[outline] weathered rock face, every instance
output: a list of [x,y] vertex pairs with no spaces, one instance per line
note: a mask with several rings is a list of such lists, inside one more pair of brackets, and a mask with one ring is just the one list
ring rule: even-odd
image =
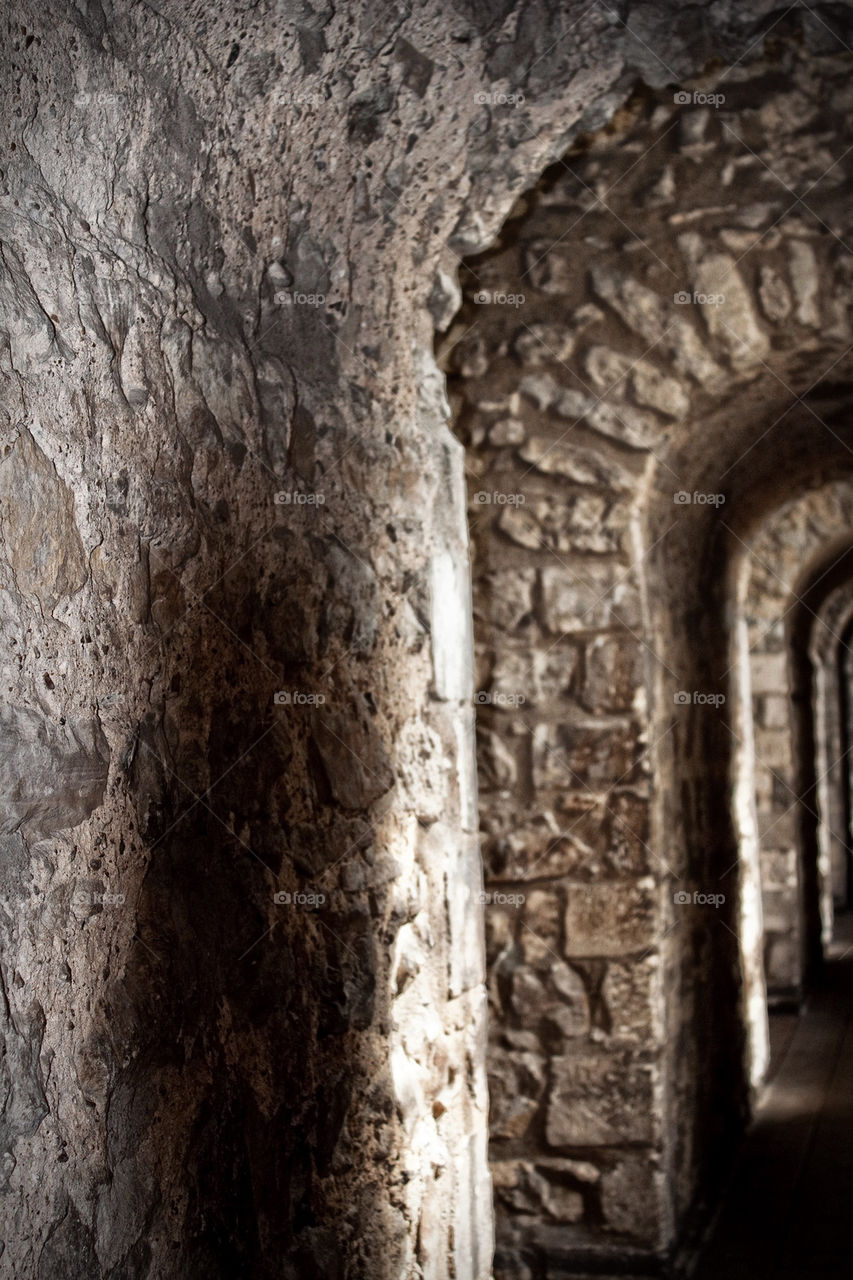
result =
[[[19,0],[1,35],[10,100],[4,115],[0,620],[3,642],[2,843],[2,1268],[15,1277],[347,1277],[485,1280],[491,1268],[491,1214],[486,1152],[485,1023],[472,702],[471,625],[462,451],[452,435],[430,344],[458,307],[456,254],[485,250],[515,201],[579,134],[606,124],[640,77],[655,86],[688,76],[714,55],[734,62],[756,43],[771,1],[580,10],[567,38],[565,5],[322,6],[234,1],[216,6],[73,3],[53,11]],[[562,803],[562,755],[582,782],[552,819],[532,801],[521,832],[497,808],[488,866],[507,826],[512,881],[569,822],[591,831],[572,851],[588,901],[561,881],[531,899],[531,926],[553,951],[508,966],[520,1024],[507,1039],[506,1137],[526,1142],[525,1117],[545,1115],[553,1142],[529,1160],[513,1148],[498,1183],[519,1215],[540,1204],[539,1256],[565,1254],[597,1214],[617,1238],[645,1248],[664,1239],[661,1155],[660,1034],[644,1011],[661,971],[653,944],[665,926],[647,879],[648,765],[636,750],[638,669],[626,635],[646,607],[624,560],[625,496],[648,469],[646,451],[688,395],[762,359],[764,323],[743,314],[745,352],[660,303],[614,251],[574,309],[575,263],[561,251],[544,255],[543,295],[574,308],[570,334],[557,316],[561,359],[605,307],[644,352],[645,332],[671,321],[667,360],[632,369],[633,410],[610,413],[573,382],[552,402],[561,371],[488,418],[495,449],[520,441],[542,482],[541,506],[502,516],[516,559],[496,561],[476,608],[532,649],[541,705],[577,700],[571,719],[543,714],[529,760],[493,732],[490,765],[500,786],[518,768]],[[809,254],[829,255],[798,234],[790,255],[769,258],[762,297],[800,345],[826,321]],[[601,829],[590,792],[619,816],[597,857],[629,891],[613,929],[587,854]],[[530,545],[540,536],[559,553],[604,557],[578,584],[570,570],[540,578]],[[735,218],[711,263],[696,257],[697,281],[757,232]],[[590,483],[607,489],[554,510],[547,477]],[[570,457],[559,436],[584,411],[590,436]],[[821,160],[810,146],[782,158],[791,180]],[[578,601],[596,622],[546,652],[577,615]],[[801,17],[812,46],[839,19]],[[467,373],[481,377],[493,348],[467,349]],[[612,354],[591,355],[590,379],[611,377]],[[529,427],[538,396],[548,462]],[[778,211],[761,205],[752,222],[767,231]],[[846,115],[843,64],[833,109]],[[518,917],[489,910],[508,936]],[[610,1080],[635,1106],[613,1105]],[[757,146],[774,120],[754,121]],[[596,1158],[567,1154],[581,1140]]]
[[[488,952],[490,971],[490,1080],[500,1276],[558,1274],[592,1255],[638,1266],[671,1247],[707,1171],[725,1164],[725,1135],[766,1063],[763,952],[776,983],[783,943],[795,949],[801,898],[778,899],[779,861],[763,801],[770,736],[783,740],[797,825],[788,683],[764,680],[755,614],[767,609],[782,662],[793,583],[757,531],[763,519],[790,538],[789,565],[796,570],[850,527],[848,478],[816,519],[815,501],[792,526],[786,498],[850,463],[849,430],[831,416],[849,395],[848,255],[842,201],[846,125],[834,113],[851,68],[840,44],[814,57],[783,29],[768,56],[670,92],[637,94],[607,129],[584,139],[519,203],[495,249],[468,260],[462,311],[441,347],[461,438],[468,446]],[[757,730],[748,744],[734,673],[748,674],[734,647],[738,624],[750,627]],[[755,818],[757,775],[762,856],[746,838],[744,808]],[[748,795],[733,806],[741,754],[751,751]],[[812,188],[808,214],[788,198],[783,183]],[[739,598],[732,585],[745,559],[753,569],[752,583]],[[555,1207],[546,1190],[555,1180],[575,1194]],[[787,412],[797,394],[807,396],[798,420]],[[831,386],[807,401],[822,372]],[[777,572],[787,582],[767,593]],[[761,934],[761,896],[769,928]]]

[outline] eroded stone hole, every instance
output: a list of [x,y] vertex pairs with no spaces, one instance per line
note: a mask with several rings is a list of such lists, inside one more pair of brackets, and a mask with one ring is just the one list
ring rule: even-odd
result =
[[[849,254],[838,236],[842,174],[825,174],[845,135],[835,89],[848,97],[849,57],[814,58],[782,39],[763,61],[732,69],[714,84],[698,80],[681,94],[639,91],[603,132],[584,138],[517,204],[494,248],[465,264],[463,307],[440,345],[458,433],[467,449],[474,592],[478,749],[490,1008],[491,1157],[498,1231],[497,1275],[537,1277],[593,1257],[639,1267],[673,1254],[713,1198],[768,1062],[765,966],[774,997],[799,994],[804,900],[790,869],[800,863],[798,780],[785,622],[802,565],[848,521],[849,481],[806,516],[791,493],[848,446],[826,421],[847,399]],[[785,199],[787,185],[814,184],[809,209]],[[792,802],[782,821],[780,791],[788,788]]]

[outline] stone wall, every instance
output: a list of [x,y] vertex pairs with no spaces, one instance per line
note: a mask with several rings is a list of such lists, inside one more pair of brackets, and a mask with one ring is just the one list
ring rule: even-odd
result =
[[[728,808],[736,742],[724,704],[731,674],[726,636],[733,599],[712,595],[707,584],[724,576],[714,548],[726,544],[732,563],[743,553],[733,531],[783,500],[788,480],[773,461],[769,433],[790,402],[785,388],[802,379],[803,350],[829,351],[837,363],[850,341],[844,253],[767,181],[768,165],[796,185],[826,169],[803,130],[819,133],[829,157],[843,130],[832,85],[847,93],[847,55],[815,61],[781,41],[766,60],[670,93],[639,93],[607,129],[582,140],[516,207],[493,251],[467,261],[463,307],[441,347],[458,431],[466,446],[473,550],[480,790],[489,971],[492,1162],[498,1220],[497,1275],[551,1275],[584,1257],[648,1258],[666,1251],[691,1202],[697,1174],[717,1141],[707,1120],[724,1097],[695,1083],[716,1073],[746,1091],[766,1062],[757,870],[741,864],[712,796]],[[843,165],[814,200],[819,213],[837,210]],[[743,497],[764,466],[775,486],[751,502]]]
[[[540,225],[523,244],[540,323],[567,326],[580,383],[552,364],[496,414],[474,397],[480,425],[520,416],[525,441],[468,453],[536,472],[543,507],[532,523],[558,554],[584,558],[583,581],[531,547],[523,525],[494,531],[511,580],[476,601],[514,655],[534,653],[542,689],[530,739],[493,750],[499,777],[485,783],[486,808],[514,766],[528,781],[486,833],[490,889],[510,889],[541,851],[519,838],[501,863],[517,813],[560,851],[521,914],[491,904],[494,1009],[509,1010],[495,1097],[514,1071],[530,1128],[513,1121],[498,1176],[503,1265],[570,1266],[578,1244],[649,1254],[664,1246],[693,1189],[712,1105],[692,1082],[707,1038],[713,1087],[737,1099],[739,1046],[734,1003],[699,1037],[689,958],[710,928],[698,909],[672,935],[673,886],[658,857],[684,877],[693,843],[646,834],[649,758],[676,775],[647,726],[630,639],[656,605],[628,568],[647,541],[620,494],[637,496],[672,423],[700,423],[718,384],[742,392],[771,344],[795,386],[842,331],[843,258],[798,209],[789,212],[723,132],[738,112],[757,153],[776,135],[775,166],[788,181],[812,181],[849,110],[849,73],[835,34],[847,7],[777,19],[774,3],[588,7],[533,4],[324,7],[306,3],[39,4],[18,0],[0,35],[10,100],[4,117],[0,624],[3,642],[2,1160],[3,1268],[23,1280],[244,1276],[486,1280],[492,1225],[485,1154],[485,1024],[471,695],[496,677],[472,678],[462,450],[452,436],[430,344],[455,313],[457,259],[492,244],[517,197],[584,132],[602,128],[638,83],[679,84],[714,56],[733,64],[760,47],[763,20],[824,59],[824,79],[791,55],[731,77],[734,117],[645,93],[584,158],[581,179],[545,180],[541,210],[564,239],[542,256]],[[759,322],[732,280],[735,324],[747,323],[745,357],[709,315],[660,299],[696,287],[757,239]],[[642,359],[590,424],[579,474],[561,450],[521,452],[538,435],[557,437],[620,371],[624,352]],[[664,288],[625,232],[644,198],[658,255],[671,263]],[[621,231],[602,208],[577,232],[567,228],[623,172]],[[823,218],[843,231],[842,162],[820,197]],[[664,1030],[650,1011],[664,962],[669,1003]],[[574,496],[580,500],[551,519],[553,485]],[[724,257],[695,259],[697,228]],[[602,269],[591,283],[576,267],[595,252]],[[489,732],[516,721],[493,702]],[[478,582],[488,552],[475,529]]]

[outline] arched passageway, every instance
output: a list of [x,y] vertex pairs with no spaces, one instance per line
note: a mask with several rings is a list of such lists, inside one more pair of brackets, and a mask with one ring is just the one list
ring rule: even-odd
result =
[[[820,925],[816,862],[803,854],[803,742],[791,685],[790,614],[806,565],[850,524],[852,439],[847,410],[853,385],[842,202],[846,127],[833,108],[833,86],[849,75],[848,54],[816,59],[783,35],[764,59],[685,87],[683,98],[639,92],[605,131],[582,139],[518,206],[493,250],[467,263],[463,308],[439,349],[467,456],[473,553],[481,817],[490,990],[492,1156],[500,1277],[547,1274],[552,1267],[658,1267],[685,1250],[718,1193],[769,1066],[767,984],[774,999],[798,1001]],[[808,211],[771,184],[779,186],[811,191]],[[825,150],[819,159],[804,139],[817,128]],[[820,511],[807,496],[835,487]],[[803,111],[789,119],[786,102],[794,91]]]

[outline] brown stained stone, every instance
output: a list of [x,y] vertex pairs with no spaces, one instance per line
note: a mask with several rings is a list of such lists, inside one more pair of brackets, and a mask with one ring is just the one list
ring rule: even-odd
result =
[[611,719],[578,718],[569,723],[543,723],[536,726],[533,733],[533,784],[539,788],[564,786],[573,788],[584,785],[594,791],[619,779],[628,779],[639,751],[627,721]]
[[21,427],[15,441],[0,460],[0,501],[3,513],[3,538],[5,553],[19,589],[37,596],[49,613],[60,598],[80,591],[87,579],[86,559],[75,519],[73,494],[27,428]]
[[332,710],[322,706],[312,713],[312,732],[334,796],[344,808],[354,810],[360,809],[374,802],[387,792],[393,784],[394,778],[380,734],[364,708],[356,705],[349,710]]
[[662,1034],[660,1007],[660,991],[658,983],[658,964],[655,957],[647,957],[641,963],[610,961],[607,966],[601,992],[607,1025],[607,1037],[614,1042],[651,1048],[660,1043]]
[[647,949],[655,945],[656,896],[652,880],[646,878],[633,881],[617,881],[585,885],[572,884],[568,889],[565,922],[565,954],[569,957],[600,956],[621,956]]
[[608,829],[607,850],[608,864],[616,875],[640,875],[650,872],[656,864],[653,851],[649,846],[649,798],[629,790],[616,790],[608,799]]
[[587,644],[584,651],[584,675],[581,697],[584,706],[593,713],[629,711],[639,690],[644,688],[643,651],[634,636],[597,636]]
[[554,1176],[555,1170],[547,1165],[534,1165],[528,1160],[505,1161],[493,1161],[490,1167],[497,1199],[515,1212],[536,1216],[544,1216],[559,1222],[573,1223],[580,1221],[584,1214],[584,1199],[578,1190],[565,1185]]

